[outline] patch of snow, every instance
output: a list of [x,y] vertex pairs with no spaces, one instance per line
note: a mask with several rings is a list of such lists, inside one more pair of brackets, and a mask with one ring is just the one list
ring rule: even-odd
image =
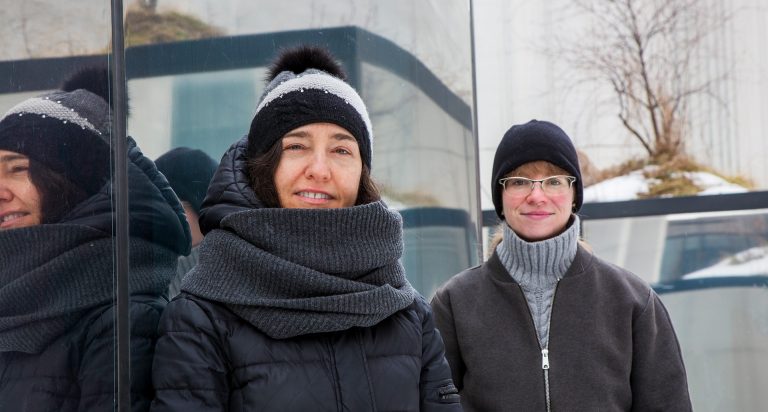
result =
[[741,186],[736,185],[726,181],[720,177],[706,172],[690,172],[685,174],[693,183],[704,189],[698,195],[709,195],[747,192],[749,190]]
[[[627,175],[615,177],[584,188],[584,202],[588,203],[624,201],[637,199],[639,193],[647,192],[652,179],[645,178],[642,170],[636,170]],[[697,195],[711,195],[749,192],[746,188],[728,182],[718,176],[705,172],[686,172],[685,175],[695,184],[704,189]]]
[[629,200],[636,199],[638,194],[644,192],[648,191],[648,183],[644,177],[642,171],[634,171],[627,175],[615,177],[584,188],[584,202],[608,202]]
[[686,274],[681,277],[684,279],[695,279],[711,277],[736,276],[745,276],[768,275],[768,246],[761,246],[745,250],[727,258],[709,267]]

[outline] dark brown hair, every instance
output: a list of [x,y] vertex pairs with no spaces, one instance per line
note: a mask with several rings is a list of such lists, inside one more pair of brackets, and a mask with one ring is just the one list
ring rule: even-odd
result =
[[43,224],[57,223],[77,205],[85,200],[88,196],[85,190],[78,186],[61,174],[53,171],[40,163],[30,159],[29,164],[29,175],[32,183],[38,191],[40,198],[40,206],[42,221]]
[[[250,185],[257,197],[265,207],[273,208],[277,208],[281,207],[276,187],[274,181],[274,176],[278,166],[282,153],[282,141],[278,140],[271,148],[264,153],[248,160],[247,167]],[[380,193],[375,183],[371,177],[369,168],[363,164],[362,169],[356,202],[355,205],[359,205],[366,204],[380,200]]]

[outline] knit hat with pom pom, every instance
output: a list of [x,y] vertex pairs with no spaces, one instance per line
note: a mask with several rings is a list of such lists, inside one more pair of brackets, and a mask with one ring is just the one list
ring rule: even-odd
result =
[[267,80],[269,81],[257,107],[248,135],[247,157],[252,158],[266,152],[287,133],[296,128],[313,123],[326,122],[335,124],[349,131],[355,138],[359,146],[363,164],[370,169],[373,137],[371,124],[366,107],[358,93],[345,81],[346,77],[342,68],[332,55],[326,49],[310,46],[301,46],[283,51],[270,67]]
[[0,149],[22,154],[58,173],[91,195],[97,192],[110,177],[110,152],[109,137],[111,122],[109,99],[109,79],[106,67],[94,67],[82,70],[65,81],[59,90],[52,91],[23,101],[12,108],[0,120]]

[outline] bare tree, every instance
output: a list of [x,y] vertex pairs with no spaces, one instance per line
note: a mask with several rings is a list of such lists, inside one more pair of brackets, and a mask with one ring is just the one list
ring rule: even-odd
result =
[[618,116],[624,127],[643,147],[651,159],[660,160],[673,158],[685,153],[685,145],[688,104],[694,96],[705,94],[715,98],[711,86],[722,78],[724,74],[709,74],[694,67],[706,56],[706,39],[722,26],[727,17],[712,15],[706,7],[706,0],[573,0],[572,5],[591,19],[592,25],[582,34],[565,41],[560,49],[561,55],[590,79],[610,85],[617,104]]

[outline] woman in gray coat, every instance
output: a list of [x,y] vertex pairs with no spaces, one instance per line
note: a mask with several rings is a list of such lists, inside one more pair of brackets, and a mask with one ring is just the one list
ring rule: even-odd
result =
[[557,126],[549,122],[533,120],[510,128],[497,148],[493,168],[493,200],[497,214],[502,221],[502,240],[485,263],[456,275],[438,290],[432,301],[437,326],[445,340],[446,353],[465,411],[690,411],[691,406],[680,348],[667,312],[656,293],[640,278],[593,255],[579,240],[579,218],[576,214],[582,203],[582,183],[577,154],[568,136]]

